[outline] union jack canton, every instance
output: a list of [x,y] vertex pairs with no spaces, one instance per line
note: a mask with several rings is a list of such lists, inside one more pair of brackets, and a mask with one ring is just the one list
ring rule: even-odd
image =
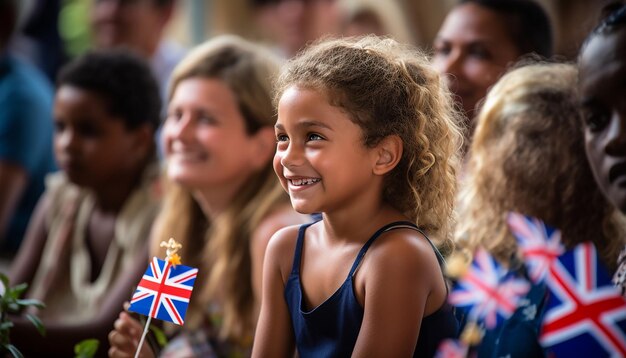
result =
[[579,245],[562,255],[551,265],[547,280],[547,286],[550,292],[540,338],[541,344],[552,351],[556,357],[626,357],[626,301],[612,284],[607,273],[598,261],[596,250],[592,243],[588,242]]
[[447,300],[453,305],[469,310],[469,318],[478,321],[484,321],[485,326],[490,329],[495,327],[509,317],[516,310],[519,300],[530,290],[530,284],[525,280],[517,277],[511,272],[506,270],[497,263],[485,249],[477,248],[473,262],[467,271],[455,285]]
[[517,213],[511,211],[507,218],[507,223],[510,231],[516,239],[521,253],[524,258],[524,262],[528,269],[528,274],[532,282],[536,284],[543,282],[549,272],[549,268],[554,261],[565,251],[561,242],[561,232],[547,226],[540,220]]
[[136,290],[132,298],[129,311],[137,312],[144,315],[182,325],[185,317],[194,283],[197,275],[198,269],[182,265],[173,265],[169,262],[164,261],[154,257],[138,285]]

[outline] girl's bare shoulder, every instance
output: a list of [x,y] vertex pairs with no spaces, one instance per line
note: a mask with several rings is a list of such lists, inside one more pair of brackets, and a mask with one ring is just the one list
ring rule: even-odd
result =
[[406,228],[408,229],[398,229],[387,232],[380,236],[368,251],[364,265],[364,270],[368,266],[384,274],[388,270],[394,271],[397,270],[409,272],[420,272],[428,274],[435,274],[440,270],[438,261],[433,248],[425,235],[418,231]]

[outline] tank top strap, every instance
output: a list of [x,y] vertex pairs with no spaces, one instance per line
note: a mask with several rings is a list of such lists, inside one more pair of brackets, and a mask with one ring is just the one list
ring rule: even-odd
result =
[[389,231],[397,229],[406,228],[412,229],[417,231],[423,235],[431,246],[435,253],[441,269],[443,274],[443,269],[445,265],[445,260],[442,255],[437,248],[428,237],[425,232],[418,227],[414,223],[407,221],[397,221],[386,225],[377,230],[361,249],[358,254],[356,259],[349,273],[348,277],[352,276],[358,267],[363,257],[369,248],[378,237],[382,234]]
[[[399,221],[397,222],[393,222],[385,225],[376,231],[368,240],[363,246],[359,252],[349,272],[348,277],[352,276],[360,264],[363,257],[369,248],[380,235],[390,230],[408,225],[412,225],[412,223],[403,221]],[[412,226],[415,227],[415,225]]]
[[305,224],[304,224],[299,227],[296,245],[291,274],[299,274],[302,250],[303,243],[304,239],[305,231],[308,227],[316,223],[317,221]]

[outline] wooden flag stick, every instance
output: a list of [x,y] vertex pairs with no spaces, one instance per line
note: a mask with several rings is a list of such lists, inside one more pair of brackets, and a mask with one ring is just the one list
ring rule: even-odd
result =
[[138,358],[143,344],[147,335],[152,317],[150,316],[148,316],[148,318],[145,324],[144,330],[138,345],[134,358]]

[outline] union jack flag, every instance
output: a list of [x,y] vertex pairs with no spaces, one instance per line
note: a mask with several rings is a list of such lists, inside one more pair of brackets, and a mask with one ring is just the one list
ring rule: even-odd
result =
[[452,339],[444,339],[440,344],[437,352],[434,358],[464,358],[468,356],[468,352],[469,348],[466,344],[458,340]]
[[551,350],[555,355],[564,357],[577,356],[597,357],[606,356],[626,356],[626,301],[611,283],[610,278],[598,260],[596,250],[592,243],[588,242],[579,245],[564,254],[552,263],[547,281],[547,286],[550,292],[540,338],[541,344]]
[[551,263],[565,251],[561,243],[561,232],[552,228],[547,226],[540,220],[517,213],[512,212],[508,214],[507,222],[510,230],[517,240],[521,252],[528,270],[529,276],[532,281],[537,284],[542,282],[548,274]]
[[493,328],[510,316],[515,311],[519,300],[530,290],[530,285],[526,280],[515,277],[514,274],[504,269],[482,248],[478,248],[471,266],[455,285],[448,299],[451,304],[461,308],[469,310],[468,317],[473,320],[484,320],[486,328]]
[[131,304],[128,310],[155,318],[171,322],[179,325],[183,324],[189,301],[198,270],[184,265],[173,265],[169,262],[164,261],[154,257],[138,285],[136,290],[131,300]]

